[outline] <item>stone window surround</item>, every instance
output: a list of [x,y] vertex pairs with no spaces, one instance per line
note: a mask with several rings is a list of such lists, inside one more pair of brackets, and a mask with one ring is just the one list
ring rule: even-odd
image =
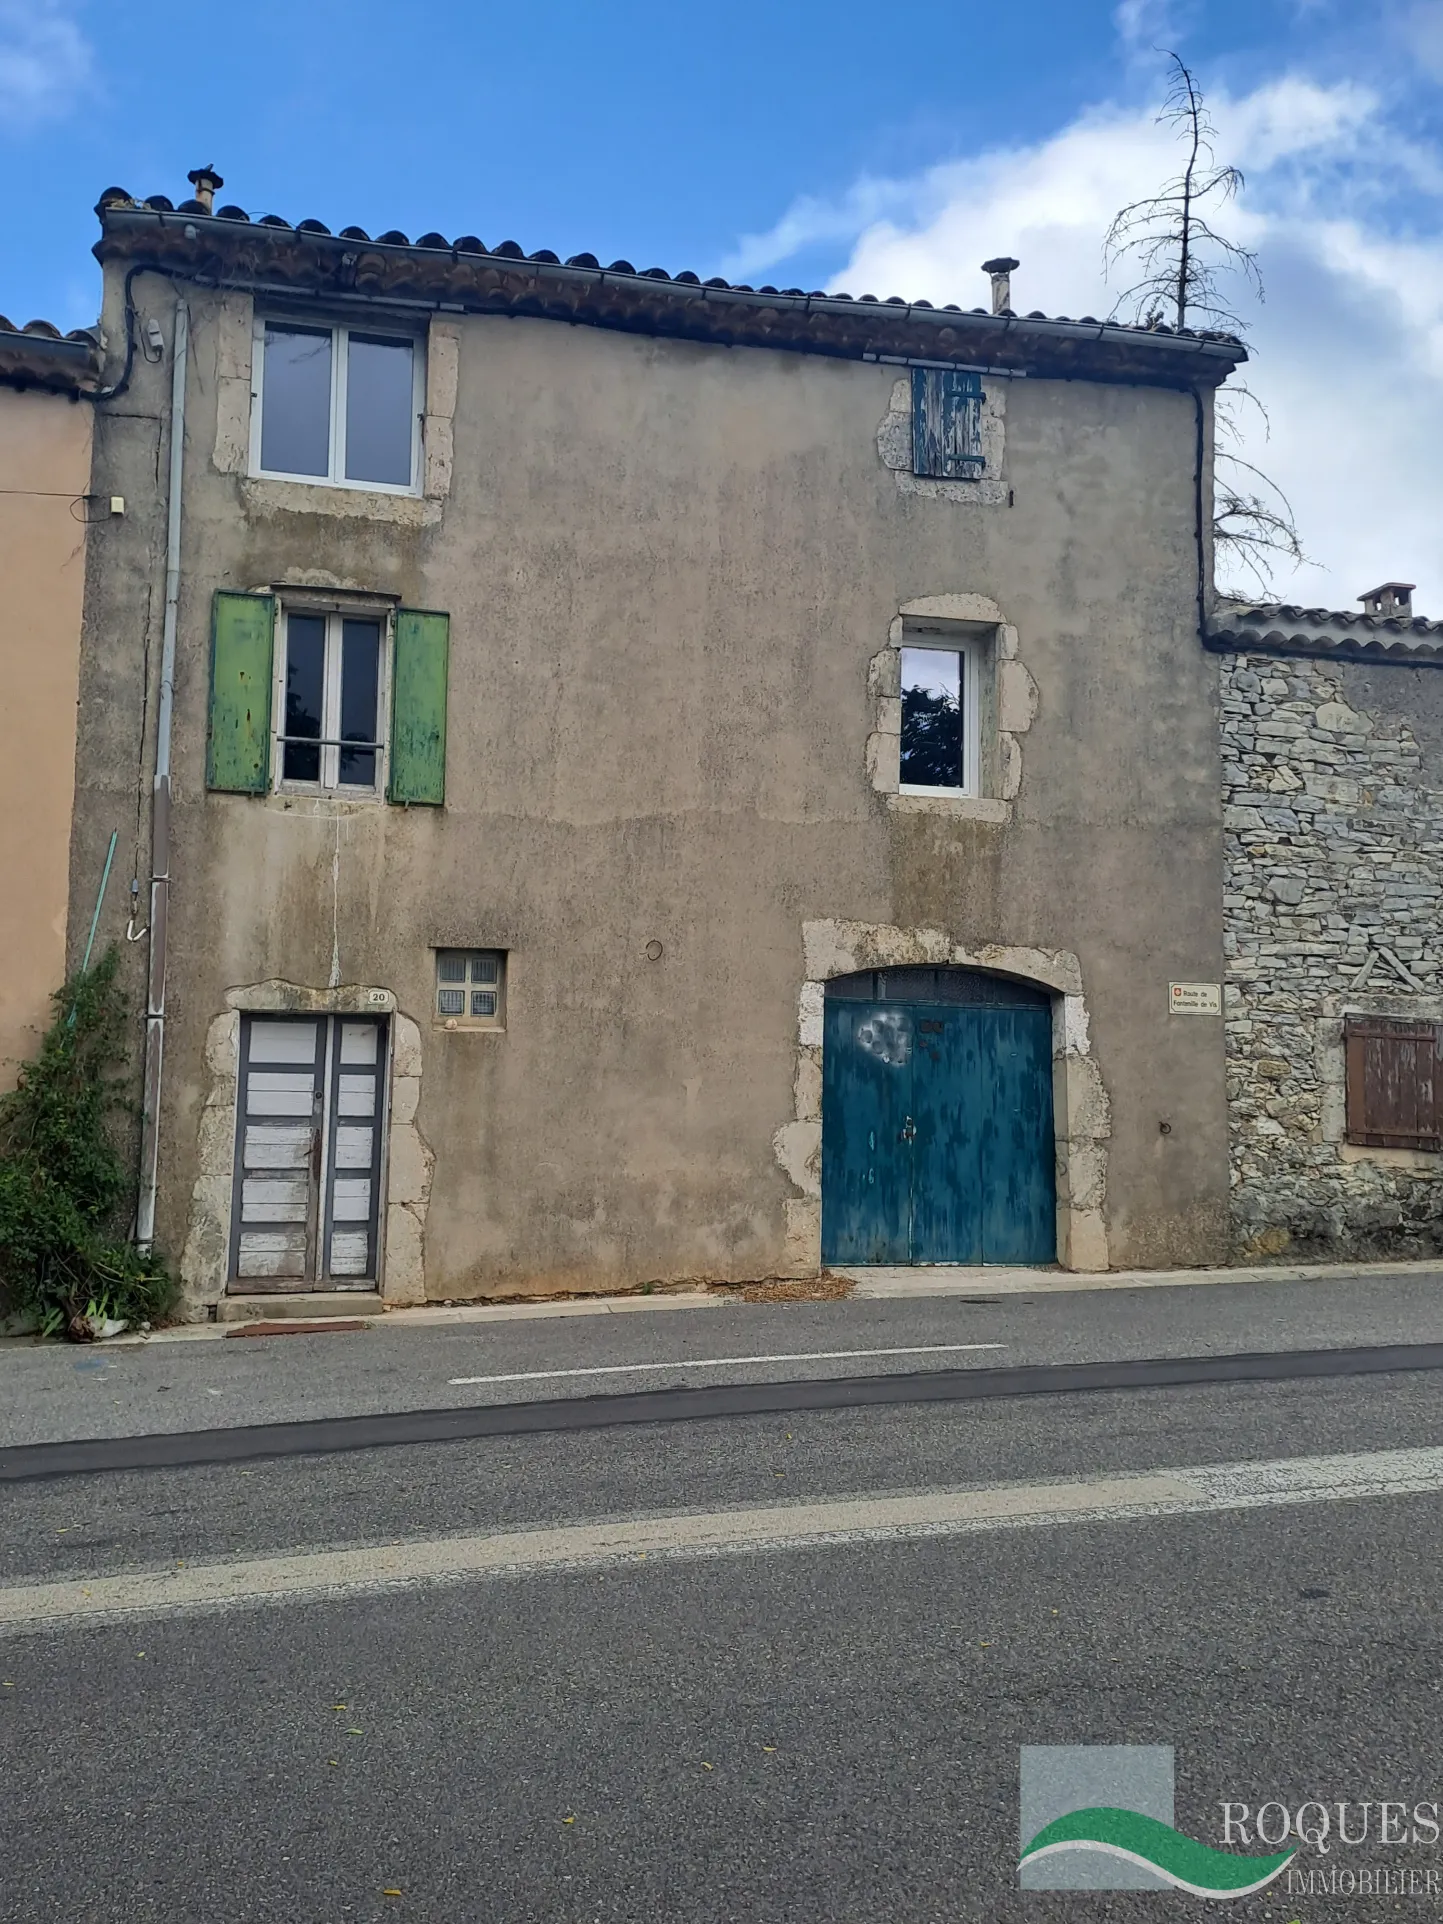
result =
[[948,479],[916,475],[913,471],[913,431],[911,370],[894,382],[887,412],[878,427],[876,441],[878,455],[884,467],[893,472],[898,494],[993,508],[1009,506],[1011,492],[1004,473],[1006,398],[1009,376],[984,374],[981,419],[983,466],[976,478]]
[[795,1116],[772,1137],[775,1158],[799,1194],[785,1202],[787,1262],[791,1273],[814,1274],[821,1266],[821,1124],[823,1017],[826,981],[863,969],[954,964],[1010,975],[1050,990],[1053,998],[1053,1078],[1056,1151],[1058,1264],[1066,1270],[1097,1274],[1110,1268],[1105,1213],[1107,1145],[1111,1135],[1110,1103],[1089,1041],[1089,1025],[1079,960],[1073,953],[1000,945],[969,948],[936,929],[913,930],[841,920],[817,920],[802,923],[806,978],[800,988],[794,1082]]
[[[1022,736],[1030,729],[1039,707],[1038,685],[1018,654],[1019,640],[1016,628],[1007,623],[997,603],[981,594],[951,593],[914,599],[902,604],[890,625],[887,645],[868,664],[868,690],[873,704],[872,729],[866,744],[866,766],[873,789],[887,797],[888,812],[940,814],[1003,825],[1009,822],[1022,779]],[[983,793],[972,797],[903,792],[900,781],[901,653],[911,623],[954,627],[960,639],[985,643],[978,669]]]
[[453,467],[453,429],[458,383],[461,330],[458,318],[432,315],[426,332],[425,409],[422,424],[422,484],[419,496],[253,476],[250,472],[252,404],[252,365],[255,304],[252,295],[232,291],[219,297],[216,310],[216,440],[212,458],[215,472],[236,476],[245,507],[262,512],[288,511],[335,518],[364,519],[414,527],[437,525],[450,490]]
[[1391,1016],[1410,1020],[1443,1022],[1443,995],[1371,994],[1352,992],[1324,996],[1314,1027],[1314,1047],[1320,1094],[1320,1132],[1323,1142],[1336,1145],[1340,1161],[1351,1163],[1367,1162],[1436,1179],[1443,1170],[1443,1151],[1386,1148],[1348,1142],[1346,1138],[1346,1071],[1344,1025],[1347,1015]]
[[[197,1167],[181,1269],[184,1314],[191,1320],[204,1320],[227,1293],[236,1139],[241,1013],[346,1015],[388,1018],[389,1053],[380,1178],[384,1196],[383,1223],[378,1252],[379,1290],[387,1305],[418,1304],[425,1301],[424,1234],[435,1158],[417,1128],[422,1062],[420,1025],[399,1011],[393,991],[365,985],[319,990],[273,980],[227,991],[225,1012],[212,1019],[206,1036],[205,1059],[210,1081],[198,1128]],[[338,1307],[344,1307],[345,1291],[337,1292]]]

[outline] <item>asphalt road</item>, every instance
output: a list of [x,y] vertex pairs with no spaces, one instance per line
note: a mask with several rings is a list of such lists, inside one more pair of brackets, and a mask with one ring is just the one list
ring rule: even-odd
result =
[[[1177,1749],[1177,1828],[1217,1844],[1220,1801],[1438,1799],[1443,1493],[1433,1492],[910,1537],[614,1560],[454,1582],[57,1622],[0,1634],[0,1919],[17,1924],[307,1924],[397,1918],[436,1924],[590,1924],[591,1920],[927,1924],[958,1920],[1217,1918],[1216,1905],[1183,1895],[1017,1892],[1018,1747],[1031,1743],[1168,1743]],[[0,1599],[31,1583],[222,1564],[253,1557],[796,1504],[1443,1445],[1443,1372],[746,1416],[9,1484],[0,1491]],[[1141,1329],[1101,1294],[1001,1310],[1007,1360],[1189,1352],[1271,1345],[1438,1340],[1431,1291],[1324,1297],[1305,1284],[1291,1306],[1276,1295],[1186,1327],[1217,1288],[1136,1293]],[[667,1314],[630,1324],[505,1325],[513,1363],[577,1367],[672,1344],[672,1356],[957,1340],[954,1307],[905,1303]],[[290,1412],[313,1371],[317,1394],[387,1401],[370,1369],[396,1369],[398,1397],[471,1369],[481,1345],[466,1328],[427,1333],[418,1364],[395,1352],[401,1335],[265,1340],[121,1353],[148,1368],[243,1369],[259,1407]],[[1436,1898],[1293,1898],[1274,1885],[1231,1914],[1278,1921],[1423,1915]],[[1439,1868],[1436,1849],[1346,1852],[1349,1865]],[[125,1434],[143,1421],[152,1391],[116,1396]],[[702,1351],[686,1341],[723,1325],[751,1339]]]
[[[717,1298],[717,1307],[599,1316],[361,1330],[344,1333],[86,1348],[0,1344],[0,1447],[59,1439],[130,1435],[563,1397],[674,1384],[811,1379],[949,1367],[977,1367],[1443,1342],[1443,1271],[1363,1281],[1207,1285],[999,1298],[992,1302],[949,1297],[748,1306]],[[738,1356],[809,1358],[738,1366]],[[591,1375],[602,1365],[619,1365],[616,1374]]]

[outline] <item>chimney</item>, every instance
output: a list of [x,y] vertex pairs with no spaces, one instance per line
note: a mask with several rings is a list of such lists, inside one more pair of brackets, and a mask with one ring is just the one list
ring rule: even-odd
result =
[[187,177],[194,187],[194,197],[206,215],[211,215],[215,192],[224,185],[224,180],[211,165],[189,171]]
[[1010,312],[1012,308],[1010,274],[1020,266],[1019,260],[1008,257],[997,257],[982,264],[982,270],[990,276],[992,296],[992,313],[999,314]]
[[1358,597],[1362,601],[1365,613],[1376,618],[1409,620],[1413,619],[1412,594],[1416,584],[1390,580]]

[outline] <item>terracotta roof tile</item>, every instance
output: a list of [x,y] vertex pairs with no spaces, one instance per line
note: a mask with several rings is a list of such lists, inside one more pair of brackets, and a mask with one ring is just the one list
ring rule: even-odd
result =
[[[1089,317],[1018,315],[919,300],[748,285],[655,266],[638,270],[624,258],[603,269],[595,254],[580,251],[562,263],[549,248],[529,254],[510,238],[490,247],[469,233],[451,241],[431,230],[414,242],[398,228],[372,239],[362,226],[345,226],[336,237],[314,217],[293,224],[273,212],[254,218],[231,202],[207,216],[193,202],[178,211],[164,194],[139,201],[117,186],[100,197],[101,256],[138,258],[145,250],[124,232],[142,215],[158,216],[166,269],[182,274],[187,262],[223,251],[234,260],[243,229],[270,229],[270,245],[342,250],[312,258],[307,280],[301,255],[268,264],[290,268],[296,288],[323,294],[315,280],[351,262],[351,291],[384,296],[444,287],[446,303],[477,311],[526,311],[609,326],[852,356],[970,360],[1106,379],[1113,368],[1118,376],[1176,386],[1217,384],[1247,352],[1236,338],[1221,332],[1138,327]],[[557,273],[556,280],[514,288],[484,270],[486,261]],[[608,289],[593,298],[559,277],[568,269],[608,278]],[[847,305],[888,311],[863,329],[842,319]],[[641,292],[643,281],[675,292],[664,305]],[[787,305],[781,312],[745,305],[755,295]],[[341,244],[369,250],[361,272]],[[484,289],[464,273],[487,279]],[[677,305],[689,295],[696,306]]]
[[1332,655],[1345,659],[1365,659],[1400,663],[1443,658],[1443,622],[1418,616],[1381,617],[1351,610],[1332,610],[1273,603],[1252,603],[1222,598],[1208,626],[1208,645],[1219,651]]
[[75,394],[98,388],[103,340],[99,329],[77,329],[64,333],[51,322],[35,318],[20,326],[0,314],[0,385],[34,388]]

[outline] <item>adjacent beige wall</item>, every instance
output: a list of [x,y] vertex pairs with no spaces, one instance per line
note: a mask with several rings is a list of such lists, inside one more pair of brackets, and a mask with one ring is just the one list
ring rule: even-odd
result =
[[[0,1088],[13,1087],[20,1063],[32,1056],[49,1019],[49,998],[64,976],[75,755],[76,706],[85,567],[84,497],[89,487],[93,409],[89,403],[57,395],[0,387],[0,578],[6,593],[0,626],[0,932]],[[97,852],[91,886],[98,884],[104,845]]]
[[[1077,1167],[1075,1206],[1104,1217],[1083,1261],[1135,1265],[1217,1261],[1226,1253],[1227,1153],[1220,1023],[1169,1017],[1167,982],[1222,977],[1217,665],[1197,642],[1193,399],[1188,393],[1018,379],[995,408],[994,490],[930,495],[900,489],[890,442],[897,370],[799,354],[678,342],[523,318],[451,317],[427,418],[451,415],[450,467],[413,500],[248,479],[236,469],[234,412],[216,406],[249,330],[242,303],[194,290],[177,692],[173,888],[160,1225],[165,1247],[180,1252],[206,1170],[200,1146],[216,1084],[206,1039],[245,985],[383,986],[417,1028],[420,1138],[435,1159],[424,1230],[425,1290],[433,1299],[766,1275],[806,1262],[794,1221],[807,1197],[772,1149],[796,1106],[798,996],[811,978],[802,929],[818,921],[933,933],[959,953],[1066,953],[1086,988],[1087,1058],[1110,1116],[1105,1178]],[[214,590],[286,582],[360,589],[451,614],[450,728],[444,810],[205,793],[209,629]],[[149,777],[159,597],[168,362],[139,366],[123,412],[101,413],[96,485],[153,500],[91,551],[92,628],[81,707],[87,771],[79,847],[99,842]],[[904,609],[988,602],[1031,681],[1004,694],[1019,765],[1002,807],[980,815],[902,809],[873,782],[879,694],[868,675]],[[505,947],[512,958],[505,1034],[447,1034],[432,1021],[435,945]],[[168,328],[174,290],[141,277],[136,299]]]

